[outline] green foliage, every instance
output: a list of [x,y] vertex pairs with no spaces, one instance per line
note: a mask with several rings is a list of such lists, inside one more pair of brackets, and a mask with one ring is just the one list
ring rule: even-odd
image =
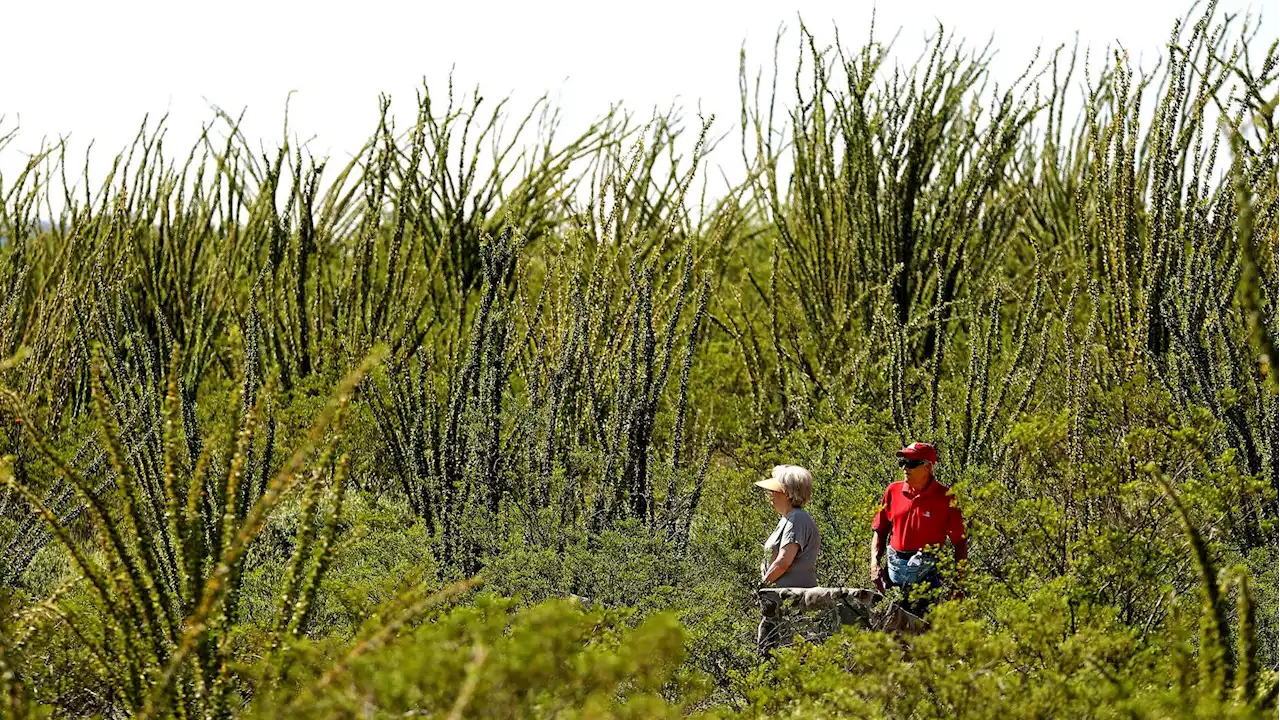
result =
[[[257,421],[256,405],[244,417],[231,452],[219,464],[225,469],[210,479],[211,456],[203,454],[194,468],[182,468],[177,457],[176,380],[171,376],[163,414],[163,492],[130,474],[122,448],[121,432],[103,406],[106,391],[94,372],[99,421],[117,491],[102,497],[92,491],[90,481],[63,462],[47,445],[42,432],[24,420],[33,444],[85,500],[102,560],[86,553],[34,490],[16,479],[11,456],[4,459],[0,474],[9,490],[22,497],[50,527],[89,586],[78,611],[60,612],[55,604],[43,606],[64,622],[81,645],[93,684],[104,689],[93,705],[77,708],[78,712],[104,713],[116,705],[140,715],[227,714],[235,679],[229,674],[229,640],[238,621],[245,557],[273,506],[300,482],[299,472],[367,370],[363,365],[341,384],[299,448],[250,502],[239,488],[251,479],[245,468]],[[334,464],[331,450],[322,449],[306,484],[303,516],[275,624],[275,632],[296,635],[307,620],[319,580],[325,572],[345,486],[345,459]],[[6,644],[6,651],[35,662],[43,653],[33,635],[43,628],[28,620]],[[322,481],[327,479],[334,492],[323,531],[314,527]],[[3,400],[19,419],[30,416],[17,394],[3,388]]]
[[[643,124],[619,110],[567,139],[545,101],[509,118],[506,104],[422,89],[410,128],[396,128],[385,97],[370,141],[340,169],[288,142],[261,153],[222,112],[184,159],[173,160],[161,127],[146,124],[100,185],[71,185],[64,143],[53,145],[0,184],[0,471],[0,707],[6,716],[559,716],[1252,717],[1275,712],[1277,686],[1277,236],[1276,46],[1258,53],[1249,18],[1220,17],[1213,4],[1175,28],[1156,74],[1140,72],[1120,53],[1093,67],[1073,49],[1036,58],[1014,82],[990,76],[988,59],[939,30],[916,65],[891,71],[875,32],[861,48],[826,43],[802,27],[793,100],[741,69],[744,181],[711,204],[688,197],[713,138],[708,119],[693,140],[674,111]],[[936,605],[930,632],[908,639],[855,632],[755,658],[760,543],[776,518],[751,483],[779,462],[804,464],[817,477],[811,509],[823,536],[818,578],[826,585],[867,585],[869,521],[896,469],[891,451],[914,439],[940,447],[939,475],[965,513],[972,553],[964,576],[946,574],[967,599]]]
[[292,651],[318,664],[304,668],[300,659],[289,682],[274,688],[254,702],[252,717],[399,717],[406,713],[431,717],[506,718],[545,717],[680,717],[681,706],[667,701],[665,693],[687,695],[695,689],[679,670],[683,654],[682,631],[672,617],[658,614],[632,625],[622,613],[584,610],[565,600],[551,600],[518,610],[510,601],[482,597],[473,604],[429,618],[391,644],[363,655],[338,679],[328,682],[322,694],[306,692],[326,663],[321,647],[299,646]]

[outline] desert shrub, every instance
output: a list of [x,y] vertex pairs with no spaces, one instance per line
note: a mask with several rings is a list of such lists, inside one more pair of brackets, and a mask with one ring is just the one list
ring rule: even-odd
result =
[[681,704],[668,702],[667,694],[681,695],[697,687],[678,672],[683,655],[682,632],[671,616],[654,615],[635,624],[618,612],[585,611],[573,602],[554,599],[518,609],[511,601],[488,598],[432,616],[391,643],[360,656],[339,675],[321,675],[326,665],[323,648],[303,645],[292,649],[298,657],[290,681],[257,698],[252,714],[275,718],[284,713],[300,717],[399,717],[407,713],[430,717],[520,718],[529,717],[680,717]]

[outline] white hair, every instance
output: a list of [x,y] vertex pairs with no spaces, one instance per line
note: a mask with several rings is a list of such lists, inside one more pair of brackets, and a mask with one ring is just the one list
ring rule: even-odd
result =
[[803,467],[794,465],[778,465],[773,468],[771,477],[781,485],[792,506],[796,508],[803,508],[811,498],[813,486],[813,478],[809,471]]

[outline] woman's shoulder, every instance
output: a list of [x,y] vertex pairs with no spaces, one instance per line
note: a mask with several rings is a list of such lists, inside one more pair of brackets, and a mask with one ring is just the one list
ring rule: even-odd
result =
[[816,525],[811,515],[804,508],[796,508],[784,518],[789,521],[794,525],[798,525],[802,524],[809,525]]

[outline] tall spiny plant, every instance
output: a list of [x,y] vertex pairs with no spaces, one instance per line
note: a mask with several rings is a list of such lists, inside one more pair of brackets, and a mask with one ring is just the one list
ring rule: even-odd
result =
[[[57,456],[45,434],[31,422],[22,422],[35,449],[74,487],[99,537],[94,553],[73,538],[33,488],[16,480],[10,455],[0,469],[8,488],[22,496],[64,545],[78,572],[90,582],[93,613],[69,610],[64,613],[87,645],[107,694],[101,712],[117,710],[149,716],[228,717],[233,687],[229,633],[236,620],[246,552],[272,509],[299,481],[298,472],[317,446],[335,442],[325,436],[372,362],[372,357],[341,382],[306,437],[250,507],[238,508],[249,448],[253,443],[258,411],[256,404],[242,417],[233,452],[219,478],[211,478],[210,453],[206,450],[192,468],[179,456],[176,363],[171,367],[169,386],[164,403],[164,506],[152,515],[141,483],[129,467],[120,429],[107,409],[102,379],[94,374],[98,422],[118,490],[105,497],[95,492],[88,479]],[[319,538],[305,531],[294,554],[313,559],[302,583],[290,583],[285,595],[303,598],[303,603],[292,603],[284,627],[294,633],[303,625],[333,539],[332,514]],[[17,418],[29,417],[24,400],[8,388],[0,389],[0,399]],[[343,475],[340,468],[333,478],[338,494],[331,513],[339,510]],[[202,500],[210,488],[223,503],[212,504]],[[319,482],[322,474],[315,471],[310,482]],[[22,645],[14,645],[7,652],[22,652]]]
[[[1214,25],[1215,3],[1210,3],[1185,37],[1179,24],[1170,35],[1171,57],[1160,83],[1157,106],[1145,134],[1139,124],[1144,92],[1155,78],[1135,75],[1121,55],[1104,79],[1107,91],[1092,93],[1076,151],[1084,156],[1077,165],[1076,224],[1091,281],[1098,287],[1098,328],[1112,353],[1099,369],[1098,382],[1111,388],[1140,374],[1153,374],[1184,411],[1207,407],[1224,429],[1217,442],[1236,451],[1240,468],[1248,475],[1276,476],[1275,396],[1255,366],[1243,361],[1251,355],[1249,318],[1233,300],[1257,239],[1276,235],[1276,213],[1254,216],[1250,208],[1276,204],[1277,144],[1270,126],[1260,122],[1247,141],[1237,140],[1235,156],[1228,164],[1219,158],[1222,137],[1244,139],[1242,128],[1254,94],[1273,85],[1280,57],[1273,45],[1256,74],[1248,74],[1248,35],[1229,43],[1230,18]],[[1231,511],[1232,539],[1244,554],[1269,542],[1263,529],[1276,518],[1274,503],[1243,490]],[[1266,269],[1252,277],[1274,291],[1275,272]],[[1259,306],[1257,312],[1274,313],[1274,307]]]
[[[914,321],[918,307],[932,303],[941,308],[942,317],[927,327],[919,345],[910,349],[913,357],[933,357],[935,344],[945,341],[952,302],[965,296],[966,284],[981,287],[991,264],[1002,258],[1017,225],[1016,215],[994,201],[1011,181],[1008,172],[1018,141],[1040,107],[1027,105],[1024,78],[993,100],[986,117],[977,103],[986,68],[986,55],[969,56],[938,30],[924,68],[877,83],[888,51],[872,39],[859,53],[847,57],[838,42],[833,53],[818,50],[813,36],[801,28],[801,53],[808,59],[813,79],[805,89],[798,67],[796,81],[797,104],[785,127],[776,126],[777,73],[764,110],[760,78],[750,96],[744,63],[740,83],[744,117],[744,158],[759,172],[752,175],[755,202],[776,231],[781,278],[771,281],[767,302],[775,306],[795,306],[800,333],[810,339],[799,356],[780,353],[777,392],[786,396],[786,374],[799,371],[815,389],[845,384],[846,378],[833,378],[876,324],[877,306],[872,297],[886,281],[897,326]],[[786,130],[793,168],[785,187],[781,187],[781,151],[774,138]]]
[[1225,706],[1234,705],[1261,710],[1274,710],[1277,696],[1277,685],[1274,681],[1266,687],[1257,687],[1262,674],[1257,660],[1253,604],[1247,574],[1242,573],[1237,576],[1236,587],[1238,607],[1237,618],[1237,645],[1234,654],[1230,645],[1230,623],[1217,568],[1210,554],[1209,547],[1167,478],[1160,476],[1157,480],[1184,531],[1200,574],[1201,614],[1199,645],[1199,690]]
[[[696,505],[703,470],[696,474],[690,496],[680,498],[676,478],[684,473],[689,374],[710,295],[710,282],[702,280],[688,336],[679,329],[694,298],[695,246],[689,241],[658,280],[655,265],[665,261],[667,240],[686,222],[682,199],[697,167],[686,170],[674,190],[663,185],[653,192],[680,195],[663,201],[664,215],[645,221],[658,227],[639,226],[646,214],[628,204],[653,181],[635,173],[641,154],[638,148],[625,175],[619,165],[611,209],[593,230],[589,224],[551,247],[546,266],[520,261],[518,250],[535,242],[517,235],[511,226],[483,245],[484,278],[467,333],[459,336],[447,363],[410,358],[371,389],[371,409],[389,447],[389,456],[410,505],[434,529],[440,525],[443,563],[473,573],[488,541],[459,530],[459,523],[491,533],[504,507],[517,508],[533,537],[549,537],[558,531],[542,527],[541,511],[553,505],[571,526],[581,517],[597,530],[625,516],[678,526]],[[649,460],[654,451],[654,424],[677,363],[680,344],[684,346],[670,466],[658,473]],[[600,466],[587,474],[568,459],[574,449],[589,447],[603,455]],[[608,243],[617,224],[629,224],[626,244]],[[631,256],[630,283],[617,283],[626,256]],[[446,395],[441,398],[431,376],[443,371]],[[660,306],[670,308],[663,333],[656,326]],[[693,154],[699,156],[707,131],[705,126]],[[665,496],[655,478],[667,480]]]

